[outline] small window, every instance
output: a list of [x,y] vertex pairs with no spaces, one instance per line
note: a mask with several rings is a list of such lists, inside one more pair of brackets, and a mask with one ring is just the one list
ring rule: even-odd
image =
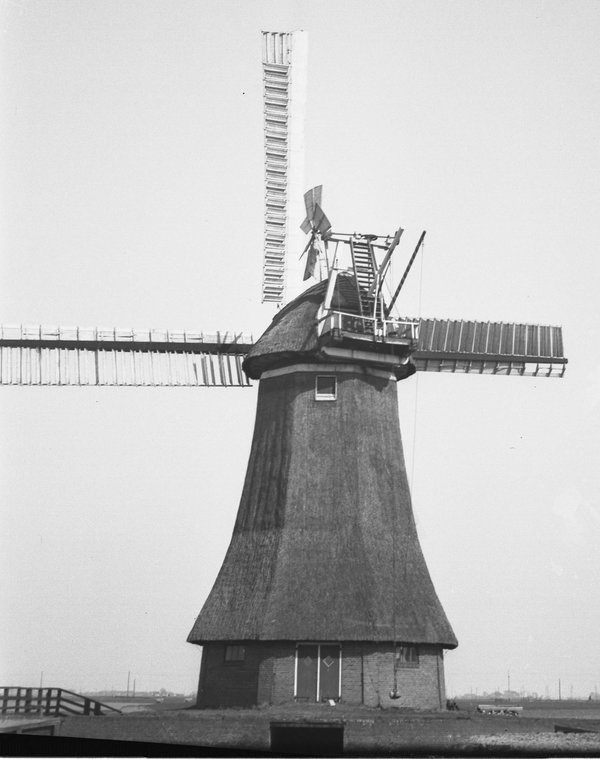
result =
[[401,644],[396,646],[395,663],[396,668],[415,667],[419,667],[419,656],[418,647],[414,645]]
[[337,383],[335,375],[317,375],[315,387],[315,400],[336,400],[337,394]]
[[245,647],[240,645],[227,645],[225,648],[225,662],[237,662],[245,660]]

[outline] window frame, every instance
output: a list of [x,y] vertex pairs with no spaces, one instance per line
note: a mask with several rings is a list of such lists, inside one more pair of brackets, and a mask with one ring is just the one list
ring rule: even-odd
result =
[[[337,401],[337,375],[333,374],[317,374],[315,377],[315,401]],[[319,380],[324,378],[333,380],[333,393],[319,391]]]
[[235,664],[246,661],[246,647],[241,644],[225,644],[224,649],[223,660],[225,664]]
[[[401,643],[395,644],[394,655],[394,663],[395,669],[416,668],[420,667],[420,653],[418,644]],[[401,658],[401,651],[404,650],[409,654],[411,658]]]

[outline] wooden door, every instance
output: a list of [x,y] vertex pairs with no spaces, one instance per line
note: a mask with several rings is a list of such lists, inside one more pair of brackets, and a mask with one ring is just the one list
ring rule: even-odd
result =
[[339,690],[340,684],[340,647],[336,645],[320,645],[319,674],[319,701],[330,699],[337,699],[341,696]]
[[306,644],[297,646],[297,670],[296,699],[314,702],[317,698],[317,676],[319,660],[319,646]]

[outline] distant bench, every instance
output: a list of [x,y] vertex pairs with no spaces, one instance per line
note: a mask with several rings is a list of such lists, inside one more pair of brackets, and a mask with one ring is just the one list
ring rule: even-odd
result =
[[477,712],[484,714],[486,714],[516,716],[521,716],[523,710],[523,706],[499,705],[481,704],[477,706]]

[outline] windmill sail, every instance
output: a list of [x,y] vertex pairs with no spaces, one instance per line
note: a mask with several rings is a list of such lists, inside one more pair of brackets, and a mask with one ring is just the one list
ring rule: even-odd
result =
[[[162,386],[244,387],[251,385],[242,368],[243,360],[253,346],[252,336],[240,333],[222,332],[211,334],[190,331],[146,330],[58,327],[0,326],[0,385]],[[390,342],[410,334],[414,348],[410,358],[417,371],[560,377],[564,375],[567,363],[563,350],[562,328],[555,326],[454,320],[406,319],[385,322],[386,336]],[[346,339],[374,341],[373,333],[356,334],[358,306],[356,315],[331,309],[323,322],[322,338],[329,343],[331,333],[342,341]],[[332,342],[327,351],[334,351],[336,345]]]
[[285,286],[292,285],[291,295],[297,294],[302,281],[302,269],[297,263],[302,247],[301,238],[295,227],[300,216],[304,161],[303,124],[306,94],[306,32],[297,31],[287,33],[263,32],[264,147],[265,151],[265,214],[262,301],[280,303],[290,295]]
[[224,386],[243,387],[251,384],[242,370],[242,360],[252,344],[252,336],[223,332],[211,335],[197,332],[185,331],[3,326],[0,330],[0,385],[105,386],[201,386],[205,387]]
[[411,358],[418,371],[451,372],[497,374],[516,374],[533,376],[562,377],[566,369],[567,360],[564,356],[563,348],[562,329],[556,326],[521,324],[512,323],[430,319],[420,319],[418,345]]

